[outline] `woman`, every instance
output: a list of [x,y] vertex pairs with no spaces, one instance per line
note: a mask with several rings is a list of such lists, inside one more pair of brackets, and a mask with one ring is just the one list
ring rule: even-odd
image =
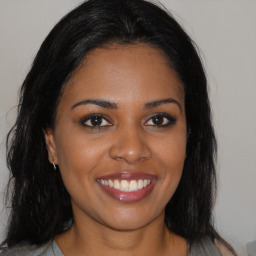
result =
[[207,83],[201,62],[191,40],[174,19],[163,10],[153,4],[140,0],[89,0],[64,17],[52,30],[42,45],[22,86],[18,117],[12,132],[8,157],[9,165],[14,181],[12,208],[6,241],[8,248],[0,255],[195,255],[229,255],[233,250],[217,233],[213,227],[212,208],[215,192],[215,177],[214,158],[216,147],[207,92]]

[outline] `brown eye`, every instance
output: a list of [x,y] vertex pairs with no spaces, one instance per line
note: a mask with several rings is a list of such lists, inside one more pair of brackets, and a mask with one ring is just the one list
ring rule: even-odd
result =
[[147,126],[149,126],[164,127],[172,125],[176,123],[176,118],[175,118],[168,114],[164,114],[164,113],[162,114],[157,114],[153,116],[149,119],[147,121],[145,124]]
[[100,126],[103,122],[103,118],[99,116],[95,116],[91,118],[90,121],[91,125],[94,126]]
[[155,125],[161,125],[165,122],[163,121],[166,121],[163,116],[161,116],[157,115],[159,116],[154,116],[152,119],[152,123]]
[[102,127],[111,126],[112,124],[105,118],[101,115],[94,114],[92,115],[91,115],[87,117],[83,120],[82,119],[82,123],[85,127],[86,126],[93,128],[98,128]]

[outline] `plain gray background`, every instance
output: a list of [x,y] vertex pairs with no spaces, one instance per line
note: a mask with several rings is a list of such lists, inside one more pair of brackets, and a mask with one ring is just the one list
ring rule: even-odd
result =
[[[173,14],[199,46],[202,58],[207,72],[210,88],[210,95],[213,107],[214,119],[219,148],[218,159],[218,172],[219,188],[218,197],[215,209],[216,225],[221,234],[235,247],[241,256],[246,256],[246,243],[256,239],[256,169],[255,165],[256,153],[256,48],[256,0],[162,0],[162,2]],[[7,221],[7,212],[3,205],[3,193],[9,176],[5,162],[5,139],[8,131],[14,122],[16,114],[17,94],[19,88],[41,43],[52,27],[62,16],[83,1],[76,0],[0,0],[0,153],[0,240],[4,239],[4,234]]]

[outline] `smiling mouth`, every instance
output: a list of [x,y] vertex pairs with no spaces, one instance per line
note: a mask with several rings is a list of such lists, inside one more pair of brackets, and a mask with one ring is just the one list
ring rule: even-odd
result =
[[111,188],[115,188],[117,190],[127,192],[132,192],[140,190],[150,185],[151,181],[150,179],[129,180],[120,180],[116,179],[112,180],[111,179],[107,180],[103,179],[101,179],[98,181],[102,184]]
[[121,174],[116,173],[102,177],[100,177],[96,180],[99,185],[103,188],[103,191],[113,198],[119,201],[126,202],[135,202],[143,199],[149,195],[153,188],[157,180],[157,177],[153,175],[141,173],[119,173]]

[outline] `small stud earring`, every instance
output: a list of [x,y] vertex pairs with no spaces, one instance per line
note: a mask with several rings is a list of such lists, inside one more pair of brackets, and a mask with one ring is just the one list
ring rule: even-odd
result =
[[52,157],[52,164],[55,171],[57,169],[55,163],[54,164],[54,159]]

